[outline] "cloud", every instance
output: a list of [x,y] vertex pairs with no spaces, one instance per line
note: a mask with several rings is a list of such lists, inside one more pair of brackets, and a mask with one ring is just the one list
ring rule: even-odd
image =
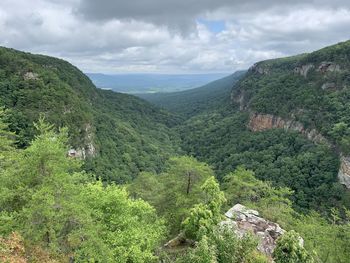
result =
[[310,51],[350,38],[350,3],[346,1],[300,0],[288,1],[272,0],[268,1],[208,0],[130,0],[126,1],[116,0],[16,0],[2,0],[0,4],[0,45],[11,47],[32,52],[57,56],[68,60],[87,72],[103,72],[107,73],[130,72],[231,72],[238,69],[246,68],[256,61]]

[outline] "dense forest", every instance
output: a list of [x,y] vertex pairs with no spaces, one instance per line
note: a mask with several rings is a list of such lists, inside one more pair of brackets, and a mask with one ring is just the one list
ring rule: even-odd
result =
[[[350,192],[338,182],[339,156],[347,154],[350,133],[348,127],[349,53],[350,41],[312,53],[288,58],[259,62],[246,72],[240,72],[193,90],[144,98],[154,102],[157,106],[136,97],[98,89],[81,71],[63,60],[4,48],[0,49],[0,192],[0,262],[214,262],[261,263],[273,260],[277,263],[330,262],[347,262],[350,257]],[[238,203],[259,211],[265,219],[278,223],[286,232],[277,241],[275,250],[270,257],[257,249],[259,241],[256,235],[248,234],[240,238],[222,224],[224,212]],[[268,114],[300,122],[306,129],[315,129],[326,138],[327,143],[312,141],[298,131],[272,127],[257,132],[249,128],[250,117],[255,113]],[[176,249],[163,246],[170,240],[180,235],[187,242]],[[300,237],[305,241],[301,246]]]

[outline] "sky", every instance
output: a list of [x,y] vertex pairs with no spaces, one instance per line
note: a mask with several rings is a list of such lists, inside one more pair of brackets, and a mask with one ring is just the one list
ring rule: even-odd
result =
[[178,0],[0,0],[0,45],[34,53],[47,54],[65,59],[77,66],[85,72],[96,72],[113,74],[122,73],[204,73],[225,72],[230,73],[240,69],[245,69],[257,61],[313,51],[326,46],[350,39],[350,0],[344,0]]

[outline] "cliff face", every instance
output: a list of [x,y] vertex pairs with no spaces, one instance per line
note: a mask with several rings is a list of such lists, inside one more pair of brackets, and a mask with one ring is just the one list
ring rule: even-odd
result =
[[304,128],[304,126],[299,122],[289,119],[284,119],[280,117],[269,114],[264,114],[254,113],[251,114],[249,119],[248,128],[254,131],[260,131],[277,128],[283,129],[289,131],[294,131],[299,132],[304,135],[310,140],[316,143],[322,143],[330,145],[326,138],[320,134],[314,129],[309,130]]
[[[239,105],[239,110],[251,112],[249,121],[248,128],[256,132],[275,128],[298,132],[317,144],[325,144],[337,150],[346,148],[346,142],[350,140],[350,122],[348,116],[350,89],[350,59],[348,55],[350,51],[350,40],[311,53],[285,58],[262,61],[253,65],[232,91],[231,100],[234,104]],[[338,175],[339,181],[350,189],[350,156],[340,153],[339,157],[341,163]],[[346,127],[342,134],[337,134],[332,131],[340,124]],[[303,124],[308,127],[322,127],[322,135],[319,129],[307,129]],[[302,124],[295,119],[304,119]],[[304,110],[295,112],[296,108]],[[289,116],[284,118],[279,116]]]
[[341,156],[340,160],[341,162],[338,174],[339,182],[344,185],[349,189],[350,189],[350,158],[349,156],[345,157],[346,156]]
[[[255,132],[278,128],[279,129],[283,129],[287,131],[294,131],[298,132],[302,134],[310,140],[318,144],[320,143],[325,144],[331,147],[331,143],[323,136],[314,129],[309,130],[304,128],[304,126],[299,122],[292,120],[288,119],[284,119],[280,117],[269,114],[252,113],[249,118],[248,127],[251,130]],[[338,178],[340,183],[344,185],[350,190],[350,157],[346,156],[340,155],[340,162],[341,162],[338,174]]]

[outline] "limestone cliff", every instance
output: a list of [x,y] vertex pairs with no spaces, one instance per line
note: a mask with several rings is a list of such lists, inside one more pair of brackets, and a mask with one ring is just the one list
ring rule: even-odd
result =
[[269,129],[278,128],[283,129],[289,131],[295,131],[299,132],[304,135],[310,140],[316,143],[322,143],[330,145],[326,138],[324,137],[314,129],[305,129],[301,123],[291,119],[284,119],[280,117],[269,114],[252,113],[249,119],[248,128],[254,131],[261,131]]
[[[284,119],[280,117],[268,114],[251,113],[248,124],[248,128],[253,131],[262,131],[276,128],[283,129],[287,131],[294,131],[298,132],[302,134],[315,143],[322,143],[327,145],[331,147],[331,143],[323,136],[314,129],[305,129],[301,123],[294,120],[288,119]],[[338,174],[338,178],[340,183],[344,185],[350,190],[350,157],[346,156],[340,155],[340,162],[341,162]]]
[[70,157],[82,159],[86,159],[87,158],[96,156],[96,149],[94,145],[94,133],[92,127],[90,123],[89,123],[85,125],[84,134],[85,134],[84,139],[84,145],[78,148],[73,148],[68,151],[68,156]]
[[338,174],[339,182],[344,185],[349,189],[350,189],[350,157],[348,156],[342,156],[341,154],[340,160],[341,162]]

